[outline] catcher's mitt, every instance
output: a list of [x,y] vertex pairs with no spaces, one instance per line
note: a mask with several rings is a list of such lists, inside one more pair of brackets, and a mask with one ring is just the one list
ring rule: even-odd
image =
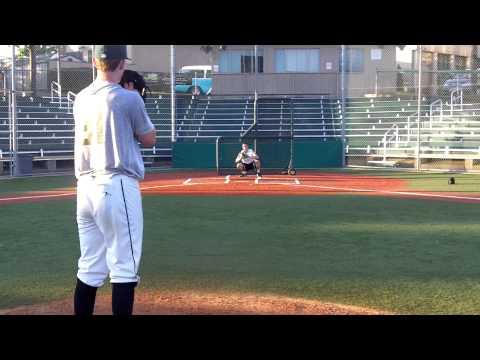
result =
[[133,83],[134,85],[134,89],[135,89],[139,92],[145,103],[147,96],[147,89],[150,93],[150,90],[146,84],[146,83],[142,75],[141,76],[138,72],[131,70],[125,70],[121,80],[119,84],[122,86],[127,83]]

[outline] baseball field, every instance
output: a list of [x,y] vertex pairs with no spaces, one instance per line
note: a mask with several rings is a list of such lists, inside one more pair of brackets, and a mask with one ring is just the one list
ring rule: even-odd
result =
[[[344,169],[313,172],[299,171],[295,176],[267,175],[258,181],[252,176],[241,178],[236,175],[218,176],[215,172],[173,171],[149,172],[142,184],[145,227],[140,273],[141,283],[136,290],[135,314],[480,314],[480,176],[475,174],[455,174],[456,185],[448,185],[449,174]],[[0,180],[0,314],[73,314],[72,296],[75,284],[79,245],[75,217],[75,178],[71,175]],[[99,292],[96,314],[110,313],[110,286],[108,282]]]

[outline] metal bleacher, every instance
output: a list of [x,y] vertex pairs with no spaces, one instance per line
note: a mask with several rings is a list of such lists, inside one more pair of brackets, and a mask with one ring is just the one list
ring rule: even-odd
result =
[[[390,98],[366,98],[350,98],[346,99],[345,108],[345,114],[346,154],[347,157],[369,157],[383,149],[382,141],[386,133],[394,126],[402,127],[407,126],[411,126],[416,119],[415,115],[418,110],[418,104],[415,99],[401,98],[392,99]],[[429,105],[427,100],[423,99],[421,103],[421,112],[428,110]]]
[[210,138],[218,136],[240,136],[253,122],[253,98],[247,97],[241,98],[227,97],[229,98],[221,97],[208,96],[206,97],[200,97],[192,100],[190,111],[182,117],[177,117],[177,137],[179,141],[197,141],[206,138]]
[[[292,128],[294,137],[314,139],[325,141],[331,138],[340,138],[344,128],[346,141],[345,156],[349,159],[359,159],[362,164],[377,163],[385,165],[398,159],[414,157],[419,138],[423,158],[480,159],[480,103],[465,103],[457,104],[422,98],[419,117],[417,99],[384,97],[368,98],[347,98],[343,109],[340,99],[323,96],[260,96],[257,102],[257,121],[256,130],[269,137],[289,136]],[[32,155],[34,161],[73,159],[74,124],[71,104],[67,98],[55,99],[44,97],[17,96],[18,142],[19,153]],[[176,141],[199,141],[219,137],[241,137],[254,123],[254,96],[205,96],[193,97],[189,95],[176,97]],[[170,96],[155,96],[147,99],[146,109],[157,130],[157,142],[155,148],[141,149],[146,164],[172,160]],[[9,157],[9,132],[8,99],[0,95],[0,162]],[[417,138],[419,126],[421,131]]]
[[[73,160],[74,142],[74,124],[72,108],[68,106],[67,98],[53,100],[49,97],[37,97],[17,96],[17,119],[18,153],[32,155],[34,161],[51,160]],[[160,97],[150,98],[146,100],[146,109],[157,130],[157,142],[154,148],[143,148],[142,153],[146,164],[155,161],[169,160],[171,156],[171,138],[170,97]],[[9,132],[8,101],[7,97],[0,97],[0,157],[9,157]],[[190,98],[176,97],[176,109],[178,117],[183,117],[188,110]]]
[[[324,140],[330,137],[335,137],[340,135],[342,117],[341,104],[339,100],[322,97],[283,97],[259,97],[257,104],[257,121],[256,130],[263,135],[273,137],[290,135],[292,120],[294,137],[320,138]],[[254,124],[254,97],[239,97],[209,96],[197,98],[194,102],[190,116],[178,120],[177,136],[179,140],[188,141],[198,141],[202,139],[220,136],[230,137],[241,136]]]
[[445,102],[440,99],[422,99],[419,113],[417,100],[399,98],[395,99],[380,98],[370,99],[362,98],[358,99],[348,99],[346,106],[346,135],[347,139],[346,154],[347,158],[355,159],[363,158],[365,164],[395,165],[400,159],[414,159],[418,155],[420,159],[439,160],[461,160],[470,161],[480,159],[480,103],[462,103]]

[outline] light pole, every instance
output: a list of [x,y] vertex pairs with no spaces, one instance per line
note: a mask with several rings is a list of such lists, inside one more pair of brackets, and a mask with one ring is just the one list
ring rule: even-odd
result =
[[422,69],[422,45],[418,45],[417,47],[418,67],[419,68],[418,75],[419,73],[418,86],[417,119],[417,137],[416,158],[416,171],[420,170],[420,130],[421,108],[421,91]]
[[171,139],[172,143],[176,141],[176,123],[175,125],[176,119],[176,109],[175,94],[176,96],[175,89],[175,85],[176,81],[175,74],[175,46],[170,44],[170,70],[171,102]]
[[346,152],[346,147],[345,124],[345,54],[345,45],[341,45],[341,102],[341,131],[342,153],[342,167],[345,167],[346,163],[346,158],[345,160]]
[[257,68],[258,64],[257,59],[257,45],[254,45],[254,124],[257,124],[257,103],[258,99],[257,86]]
[[16,59],[15,52],[15,45],[12,45],[12,53],[11,76],[11,124],[12,144],[12,148],[10,156],[11,160],[11,167],[10,165],[12,175],[16,175],[18,173],[17,170],[17,135],[16,112],[16,95],[15,91],[16,87],[15,80],[15,71],[16,73],[15,66]]
[[92,81],[95,81],[95,68],[94,64],[95,50],[95,45],[92,45]]
[[[60,80],[60,46],[57,46],[57,82],[60,86],[61,85]],[[60,88],[61,90],[61,87]]]

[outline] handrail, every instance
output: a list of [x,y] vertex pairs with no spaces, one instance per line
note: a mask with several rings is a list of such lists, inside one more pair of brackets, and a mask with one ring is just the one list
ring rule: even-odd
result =
[[[453,115],[454,107],[454,106],[457,102],[457,100],[460,100],[460,110],[463,111],[463,89],[457,89],[451,91],[450,98],[451,98],[450,111],[450,115]],[[455,96],[456,93],[460,94],[457,96]]]
[[[393,124],[391,128],[385,133],[382,139],[381,143],[383,143],[383,148],[384,152],[383,161],[386,161],[387,143],[389,144],[393,138],[394,139],[395,139],[396,144],[398,145],[399,137],[399,128],[397,124]],[[391,131],[392,131],[395,130],[394,134],[387,138],[387,137]]]
[[2,72],[3,84],[3,96],[6,96],[7,90],[7,80],[6,71],[3,71],[2,69],[1,74]]
[[435,105],[439,104],[440,114],[440,121],[443,121],[443,101],[442,99],[438,99],[430,104],[429,109],[430,107],[429,115],[430,113],[430,128],[432,128],[432,119],[435,115],[434,114],[435,109],[434,108]]
[[54,81],[51,82],[51,87],[50,91],[51,95],[51,102],[53,102],[54,94],[55,94],[58,96],[59,100],[60,108],[62,104],[62,88],[60,84]]
[[76,94],[70,91],[68,91],[67,96],[67,104],[68,110],[67,110],[70,114],[70,110],[72,104],[72,110],[73,108],[73,104],[76,97]]

